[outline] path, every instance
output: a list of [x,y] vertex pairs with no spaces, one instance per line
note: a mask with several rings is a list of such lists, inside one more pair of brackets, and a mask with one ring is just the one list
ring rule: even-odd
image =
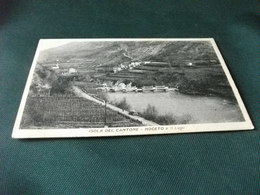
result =
[[127,49],[124,49],[125,53],[124,51],[123,55],[131,60],[132,60],[134,59],[130,56],[129,55]]
[[[143,125],[148,126],[154,126],[158,125],[158,124],[151,121],[145,119],[141,117],[137,116],[130,115],[128,111],[122,111],[122,109],[115,106],[111,104],[107,103],[107,108],[109,108],[121,114],[134,120],[136,120],[142,123]],[[86,93],[85,93],[79,88],[75,86],[72,87],[72,88],[74,92],[78,97],[82,97],[84,98],[92,101],[102,105],[105,105],[105,102],[97,99],[91,96]]]

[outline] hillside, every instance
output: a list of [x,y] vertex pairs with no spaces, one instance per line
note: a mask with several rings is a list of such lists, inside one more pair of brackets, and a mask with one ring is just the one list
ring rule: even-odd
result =
[[[91,61],[93,65],[97,65],[101,64],[110,65],[127,62],[134,60],[142,61],[147,60],[158,60],[168,62],[176,62],[184,60],[191,59],[211,58],[216,59],[216,57],[212,48],[208,42],[187,42],[182,41],[172,42],[147,41],[143,42],[74,42],[70,43],[54,48],[46,50],[41,53],[39,57],[39,63],[46,63],[55,62],[58,58],[62,63],[62,61],[73,60],[82,60]],[[123,54],[126,53],[130,57],[127,57]]]
[[[105,82],[109,81],[116,82],[118,81],[126,83],[131,82],[139,87],[143,85],[165,85],[171,87],[179,87],[179,92],[187,94],[208,96],[215,95],[229,99],[234,101],[234,96],[212,46],[208,41],[177,41],[171,42],[167,41],[123,41],[125,42],[118,41],[112,42],[103,41],[99,42],[73,42],[54,48],[43,51],[40,55],[38,61],[43,66],[49,69],[59,62],[60,70],[64,70],[70,67],[76,68],[80,74],[85,76],[85,78],[92,78],[99,82]],[[113,68],[123,65],[128,65],[133,62],[140,62],[139,66],[129,69],[124,69],[119,72],[113,72]],[[144,62],[157,62],[155,63],[147,64]]]
[[33,77],[30,88],[30,95],[41,94],[49,93],[49,89],[53,86],[53,84],[58,78],[56,74],[52,71],[47,69],[39,64],[38,63],[35,69]]

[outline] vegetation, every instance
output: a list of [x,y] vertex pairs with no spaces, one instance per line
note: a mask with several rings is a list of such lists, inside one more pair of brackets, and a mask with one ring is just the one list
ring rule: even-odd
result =
[[[235,101],[234,95],[215,53],[210,43],[206,41],[184,42],[183,41],[169,42],[146,41],[142,42],[124,42],[99,42],[94,44],[86,42],[78,43],[71,43],[55,48],[47,50],[41,53],[38,60],[46,67],[51,67],[59,57],[60,67],[67,67],[68,63],[61,64],[69,59],[72,67],[77,68],[79,63],[82,64],[80,70],[84,76],[79,80],[89,80],[89,77],[102,81],[123,82],[127,85],[130,81],[134,85],[138,87],[154,85],[165,85],[169,87],[178,87],[180,92],[184,94],[207,96],[217,96]],[[121,71],[115,74],[110,72],[114,67],[123,64],[128,64],[134,61],[146,62],[144,61],[165,62],[154,64],[143,64],[133,69],[142,71],[136,73],[126,70]],[[66,83],[58,81],[54,83],[54,92],[62,93],[66,92]],[[39,77],[48,79],[50,75],[48,72],[40,71],[38,74]],[[126,48],[127,50],[127,55],[131,56],[132,60],[125,56]],[[188,66],[189,62],[192,62],[192,66]],[[56,80],[49,79],[50,83]]]
[[141,124],[120,114],[108,108],[105,115],[105,110],[103,105],[97,104],[89,100],[83,98],[75,97],[67,97],[60,95],[55,96],[43,97],[28,97],[27,101],[23,115],[21,124],[21,128],[78,128],[80,127],[85,128],[104,127],[105,123],[105,116],[106,118],[106,125],[113,127],[137,126]]
[[[192,95],[209,96],[218,96],[235,102],[234,94],[220,65],[216,64],[210,67],[206,66],[196,67],[173,67],[169,66],[168,68],[162,67],[164,68],[153,69],[155,70],[147,72],[138,75],[134,73],[129,72],[129,75],[136,77],[131,78],[125,78],[127,70],[123,73],[117,73],[118,76],[117,79],[121,79],[119,76],[122,74],[122,81],[126,84],[132,82],[132,86],[142,87],[147,86],[164,85],[170,88],[178,88],[180,93]],[[139,69],[143,68],[142,64]]]
[[127,102],[125,97],[124,99],[119,102],[116,102],[115,105],[116,106],[122,109],[123,110],[130,110],[131,108],[131,107]]
[[108,97],[107,93],[101,92],[103,91],[97,91],[96,96],[101,99],[107,102],[108,102]]
[[182,117],[175,116],[171,114],[159,115],[159,114],[155,107],[148,104],[148,105],[144,112],[142,113],[141,114],[142,117],[148,120],[154,121],[155,122],[161,125],[165,125],[182,124],[187,124],[191,121],[191,117],[190,115],[180,116]]
[[66,94],[66,91],[67,93],[70,86],[70,79],[66,78],[59,77],[57,80],[52,83],[51,93],[50,93],[51,95],[56,94]]

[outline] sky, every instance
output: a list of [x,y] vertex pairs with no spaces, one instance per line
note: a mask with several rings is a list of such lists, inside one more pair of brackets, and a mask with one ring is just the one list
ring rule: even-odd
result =
[[40,40],[39,47],[39,48],[41,51],[44,50],[56,47],[67,44],[68,43],[73,42],[76,40],[68,39],[42,39],[44,40]]

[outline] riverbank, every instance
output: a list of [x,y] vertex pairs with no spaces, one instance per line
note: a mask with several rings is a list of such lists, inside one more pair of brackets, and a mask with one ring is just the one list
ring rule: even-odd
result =
[[199,97],[216,97],[224,99],[230,101],[230,103],[235,104],[237,104],[237,101],[233,93],[233,92],[228,89],[222,89],[224,88],[217,90],[202,90],[204,91],[199,90],[187,89],[179,87],[178,92],[185,95],[189,95]]
[[130,115],[128,111],[124,110],[113,105],[105,102],[98,99],[94,98],[86,93],[85,94],[82,90],[75,86],[73,86],[72,89],[75,94],[79,97],[82,97],[86,99],[90,100],[94,102],[105,106],[106,103],[106,107],[123,115],[126,117],[131,119],[142,123],[143,125],[148,126],[154,126],[158,125],[158,124],[152,121],[147,120],[139,116],[136,116]]
[[114,104],[118,103],[125,99],[127,103],[131,108],[139,113],[143,113],[147,109],[149,105],[154,106],[157,111],[158,111],[158,115],[164,116],[167,115],[167,116],[171,115],[179,121],[186,121],[186,123],[194,124],[199,123],[229,122],[234,121],[240,121],[244,119],[239,108],[237,104],[233,104],[228,100],[214,96],[206,97],[208,96],[190,95],[186,95],[178,92],[170,91],[172,92],[162,93],[106,93],[108,100]]

